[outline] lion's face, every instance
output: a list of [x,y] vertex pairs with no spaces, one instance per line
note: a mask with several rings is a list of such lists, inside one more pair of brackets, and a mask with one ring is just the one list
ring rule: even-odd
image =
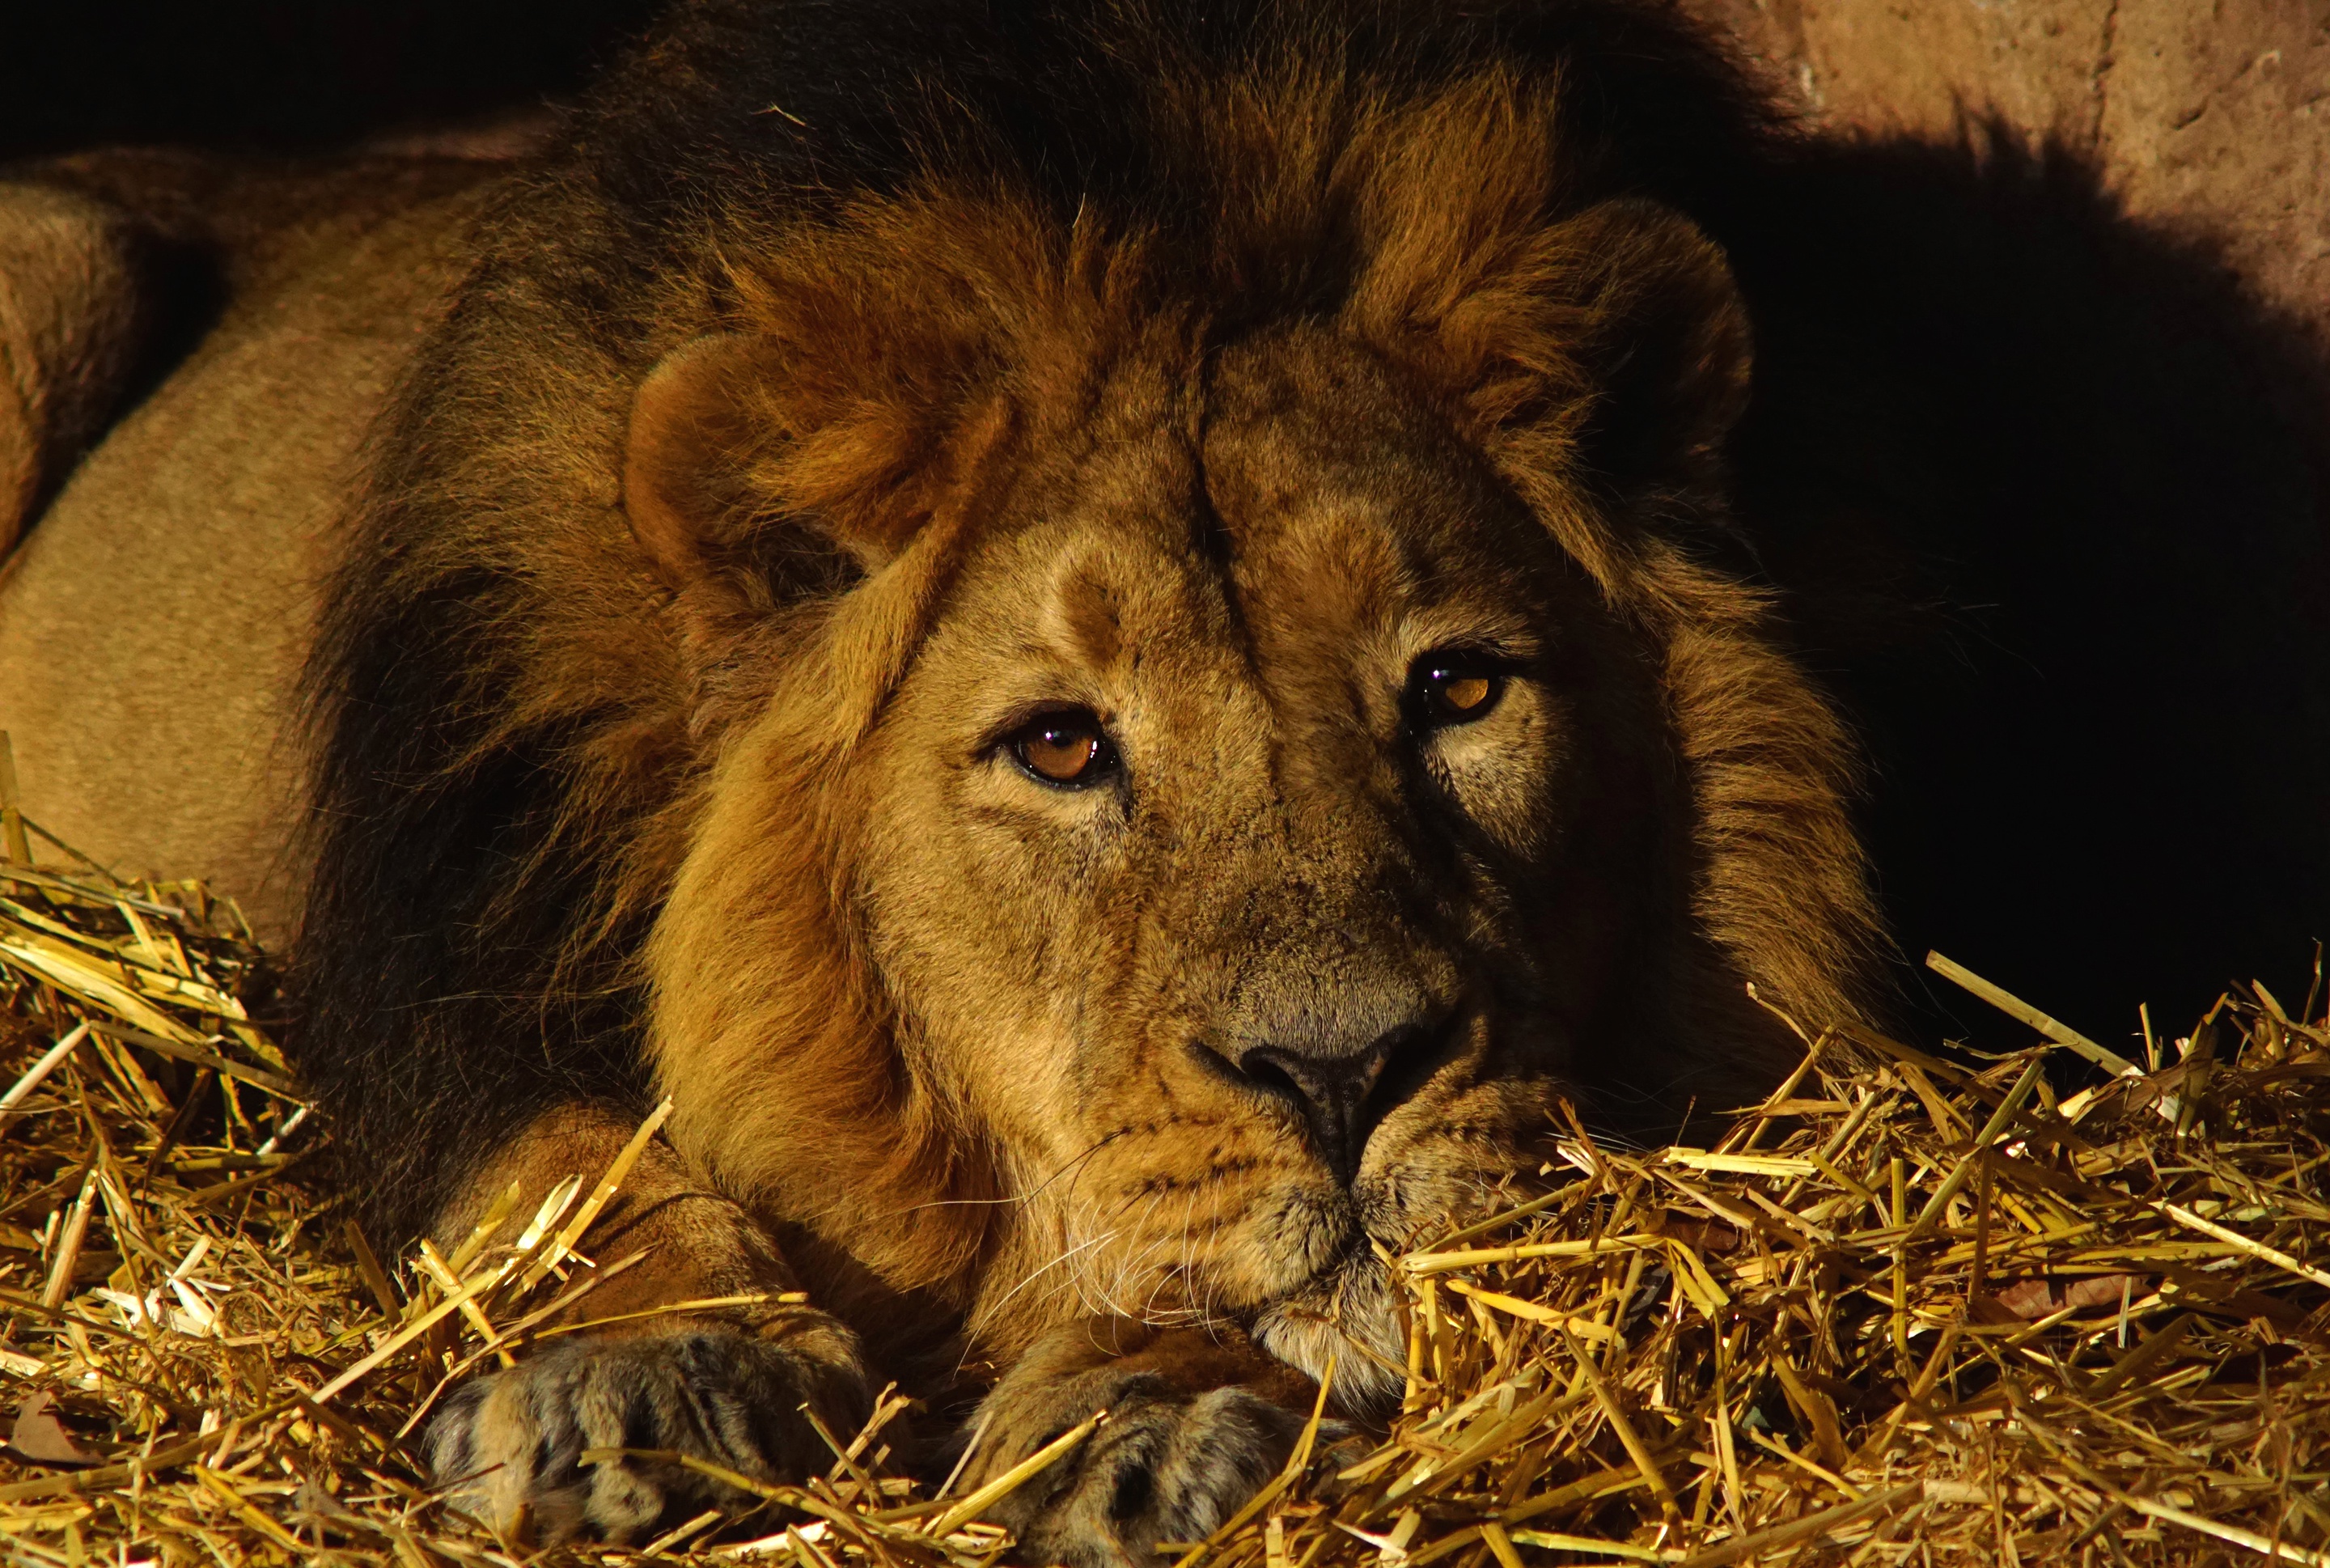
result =
[[[937,189],[770,241],[734,281],[739,303],[668,355],[636,394],[624,484],[629,527],[669,595],[692,742],[709,761],[674,809],[677,866],[649,952],[658,1073],[678,1104],[670,1128],[707,1177],[766,1216],[858,1323],[960,1323],[1003,1358],[1066,1313],[1236,1316],[1286,1361],[1316,1373],[1337,1353],[1346,1397],[1385,1392],[1400,1358],[1379,1257],[1536,1162],[1563,1086],[1722,1096],[1725,1064],[1766,1063],[1786,1037],[1746,984],[1823,1019],[1844,1015],[1871,924],[1842,793],[1849,765],[1834,719],[1774,639],[1764,596],[1707,562],[1722,516],[1720,442],[1745,399],[1747,328],[1719,254],[1680,216],[1630,199],[1569,211],[1529,117],[1490,90],[1374,122],[1356,184],[1253,185],[1213,242],[1095,228],[990,192]],[[1337,190],[1290,250],[1277,192]]]
[[[1480,461],[1378,363],[1320,334],[1291,334],[1232,351],[1214,367],[1195,434],[1129,370],[1089,440],[1014,484],[860,755],[870,832],[857,871],[857,899],[908,1060],[990,1132],[1030,1203],[1036,1276],[996,1282],[1043,1303],[1152,1317],[1189,1309],[1335,1311],[1345,1269],[1462,1202],[1549,1126],[1549,1088],[1572,1061],[1638,890],[1651,785],[1628,735],[1655,722],[1642,670],[1585,579]],[[1383,1320],[1346,1325],[1397,1354]]]

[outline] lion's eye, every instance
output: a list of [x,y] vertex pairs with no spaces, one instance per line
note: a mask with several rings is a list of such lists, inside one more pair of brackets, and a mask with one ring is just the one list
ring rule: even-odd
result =
[[1012,734],[1005,743],[1011,755],[1026,771],[1041,782],[1056,785],[1082,786],[1096,783],[1114,771],[1117,762],[1115,750],[1096,717],[1086,710],[1053,712],[1036,718]]
[[1418,717],[1426,726],[1440,727],[1468,723],[1484,717],[1495,708],[1505,686],[1503,675],[1482,660],[1461,655],[1431,655],[1419,661],[1411,680],[1412,703]]

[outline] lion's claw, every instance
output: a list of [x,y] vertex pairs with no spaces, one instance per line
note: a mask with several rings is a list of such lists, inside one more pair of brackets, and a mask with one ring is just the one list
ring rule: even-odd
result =
[[[990,1398],[981,1472],[992,1473],[1018,1461],[1053,1436],[1103,1409],[1109,1417],[1084,1442],[990,1508],[989,1516],[1018,1535],[1025,1560],[1087,1568],[1154,1568],[1157,1543],[1200,1538],[1217,1528],[1285,1464],[1306,1422],[1307,1416],[1236,1383],[1189,1392],[1154,1370],[1105,1364],[1056,1380],[1009,1377]],[[1319,1434],[1321,1447],[1348,1432],[1340,1422],[1329,1422]]]
[[554,1346],[459,1390],[428,1430],[427,1449],[434,1473],[453,1506],[506,1531],[516,1530],[545,1543],[587,1538],[633,1543],[705,1507],[748,1506],[753,1499],[735,1487],[670,1461],[629,1458],[584,1464],[582,1455],[592,1449],[676,1450],[761,1480],[800,1474],[818,1440],[799,1411],[818,1379],[803,1357],[744,1333],[719,1327],[696,1329],[622,1339],[582,1338]]

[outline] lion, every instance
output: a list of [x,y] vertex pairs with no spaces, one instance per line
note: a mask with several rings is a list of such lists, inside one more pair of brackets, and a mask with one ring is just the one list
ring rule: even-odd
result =
[[[62,581],[94,582],[84,487],[172,486],[274,460],[282,491],[185,519],[193,541],[251,527],[321,558],[270,571],[242,600],[298,645],[305,674],[264,679],[265,734],[204,755],[221,798],[263,802],[291,755],[298,835],[261,804],[222,813],[278,840],[289,879],[298,1069],[327,1107],[375,1227],[458,1240],[501,1194],[602,1169],[659,1100],[671,1107],[592,1244],[645,1259],[594,1292],[591,1314],[632,1321],[560,1341],[461,1388],[428,1429],[431,1459],[459,1506],[541,1537],[637,1541],[732,1493],[652,1457],[582,1465],[585,1449],[679,1450],[760,1478],[813,1472],[887,1382],[920,1398],[975,1485],[1101,1409],[1107,1424],[996,1510],[1034,1560],[1117,1564],[1212,1530],[1284,1460],[1330,1368],[1332,1417],[1364,1424],[1397,1402],[1406,1351],[1382,1258],[1536,1176],[1569,1096],[1607,1124],[1732,1102],[1801,1050],[1784,1020],[1867,1016],[1884,950],[1850,814],[1854,754],[1739,546],[1723,454],[1751,386],[1751,326],[1721,252],[1673,199],[1758,113],[1719,56],[1659,11],[1587,5],[1082,5],[810,11],[765,0],[701,0],[613,73],[537,166],[415,180],[401,201],[305,195],[311,217],[162,389],[88,459],[11,569],[0,675],[65,711],[74,675],[9,650]],[[393,390],[318,386],[331,416],[270,457],[251,424],[157,452],[140,425],[231,389],[199,378],[258,339],[274,386],[354,340]],[[99,162],[52,176],[119,204],[149,201]]]

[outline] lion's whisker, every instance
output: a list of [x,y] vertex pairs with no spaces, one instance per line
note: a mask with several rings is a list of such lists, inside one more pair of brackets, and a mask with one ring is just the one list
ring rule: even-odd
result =
[[1065,1263],[1070,1263],[1079,1252],[1104,1244],[1114,1237],[1112,1232],[1094,1237],[1056,1256],[1032,1271],[986,1310],[988,1314],[997,1313],[1022,1290],[1052,1269]]
[[[1120,1254],[1114,1260],[1114,1278],[1112,1286],[1103,1288],[1096,1278],[1093,1285],[1099,1290],[1110,1311],[1124,1316],[1139,1316],[1142,1314],[1125,1311],[1122,1305],[1132,1293],[1147,1259],[1155,1253],[1160,1242],[1152,1238],[1138,1253]],[[1151,1192],[1135,1194],[1153,1210],[1161,1203],[1163,1194]],[[1143,1221],[1140,1233],[1153,1236],[1153,1230]]]
[[1022,1206],[1035,1202],[1055,1183],[1075,1172],[1080,1165],[1110,1144],[1125,1136],[1128,1129],[1120,1129],[1103,1136],[1081,1153],[1066,1162],[1040,1183],[1024,1193],[995,1198],[933,1200],[889,1211],[886,1217],[893,1218],[933,1209],[987,1206]]

